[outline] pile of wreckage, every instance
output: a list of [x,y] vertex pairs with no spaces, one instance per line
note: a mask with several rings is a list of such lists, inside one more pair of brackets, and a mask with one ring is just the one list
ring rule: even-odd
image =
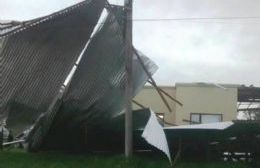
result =
[[[51,150],[92,151],[102,151],[106,150],[119,151],[124,150],[124,124],[126,73],[125,68],[126,59],[124,34],[123,29],[125,16],[123,7],[109,4],[106,0],[86,0],[73,6],[47,16],[23,22],[6,22],[0,23],[0,69],[1,75],[0,100],[0,121],[7,124],[2,124],[2,133],[1,144],[8,145],[15,143],[21,143],[27,146],[28,151]],[[177,157],[183,149],[193,150],[188,144],[192,144],[200,150],[212,145],[217,145],[224,139],[232,137],[235,129],[235,135],[241,135],[241,131],[234,122],[201,125],[162,127],[155,114],[149,109],[143,109],[133,112],[134,128],[134,149],[153,149],[152,145],[164,152],[170,160],[174,149]],[[158,68],[152,61],[134,48],[133,61],[133,97],[138,93],[151,76]],[[254,129],[254,134],[259,133],[259,124],[255,124]],[[238,123],[238,127],[244,128],[243,123]],[[198,143],[203,147],[198,148]],[[225,150],[221,150],[222,155]],[[249,132],[245,129],[244,133]]]
[[[120,135],[124,133],[124,125],[121,119],[124,113],[126,77],[125,65],[126,59],[123,27],[124,23],[124,7],[110,5],[106,0],[86,0],[63,10],[47,16],[24,22],[9,22],[1,23],[0,35],[1,77],[1,96],[0,117],[1,121],[6,122],[6,126],[16,138],[14,142],[24,139],[29,151],[34,151],[51,149],[68,150],[104,150],[101,146],[110,147],[109,140],[113,133],[117,132],[115,136],[120,142],[112,142],[119,150],[121,142]],[[146,82],[149,76],[157,70],[157,66],[148,58],[133,48],[135,52],[133,59],[133,98]],[[152,113],[143,113],[140,128],[144,128]],[[163,128],[155,122],[155,126],[160,126],[162,134]],[[99,136],[105,136],[106,141]],[[3,144],[10,145],[10,141]],[[164,142],[167,142],[164,135]],[[101,141],[99,145],[98,139]]]

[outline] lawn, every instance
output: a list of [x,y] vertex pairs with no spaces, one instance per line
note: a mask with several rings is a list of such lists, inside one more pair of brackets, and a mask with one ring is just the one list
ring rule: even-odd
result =
[[[163,158],[143,156],[136,156],[126,161],[123,156],[117,155],[118,156],[98,155],[84,155],[65,153],[56,153],[52,152],[44,153],[38,153],[34,154],[21,151],[4,151],[0,153],[0,168],[111,168],[165,168],[170,167],[168,161],[163,159]],[[179,168],[249,168],[251,167],[243,163],[211,162],[180,162],[174,167]]]

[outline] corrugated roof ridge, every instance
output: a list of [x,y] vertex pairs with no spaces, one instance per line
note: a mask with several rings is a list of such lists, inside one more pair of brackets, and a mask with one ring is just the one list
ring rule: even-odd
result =
[[[85,0],[83,1],[78,3],[74,5],[68,7],[59,11],[53,13],[49,15],[48,15],[38,18],[26,21],[20,23],[21,27],[15,28],[15,29],[8,32],[3,33],[3,35],[2,36],[0,32],[0,38],[3,38],[8,36],[13,35],[19,32],[23,31],[27,29],[35,26],[45,22],[51,20],[68,13],[82,6],[91,2],[93,0]],[[14,27],[18,26],[19,25],[14,25]],[[10,23],[13,22],[12,20]],[[5,28],[4,30],[6,30]],[[1,33],[1,29],[0,31]]]

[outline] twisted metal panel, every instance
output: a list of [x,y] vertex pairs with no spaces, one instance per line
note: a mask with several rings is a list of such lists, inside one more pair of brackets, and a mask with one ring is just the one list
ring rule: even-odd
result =
[[1,98],[0,115],[1,119],[7,119],[7,124],[10,129],[17,133],[27,128],[33,124],[38,117],[46,111],[59,91],[61,86],[65,80],[81,51],[88,40],[97,22],[104,7],[105,0],[88,0],[51,15],[42,18],[27,22],[24,25],[13,28],[1,30],[0,35],[1,81]]
[[[99,129],[103,129],[108,126],[107,122],[113,120],[113,117],[123,112],[124,112],[126,76],[125,71],[125,54],[124,39],[121,25],[123,22],[117,19],[123,19],[123,12],[122,8],[116,8],[110,11],[104,23],[92,39],[86,51],[83,56],[73,77],[67,92],[63,99],[63,102],[53,122],[50,130],[47,136],[44,138],[42,148],[71,148],[69,149],[80,148],[85,145],[80,142],[85,135],[84,130],[86,128],[94,131]],[[134,91],[133,96],[137,93],[146,82],[148,78],[138,60],[133,55],[133,75]],[[152,74],[157,70],[157,66],[150,60],[146,57],[142,55],[142,58],[149,72]]]

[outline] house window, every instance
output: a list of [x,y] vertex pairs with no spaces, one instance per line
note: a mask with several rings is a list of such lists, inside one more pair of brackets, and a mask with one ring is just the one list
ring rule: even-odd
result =
[[191,124],[201,124],[210,123],[221,122],[223,117],[222,118],[222,114],[210,114],[196,113],[192,113],[191,112],[190,117]]

